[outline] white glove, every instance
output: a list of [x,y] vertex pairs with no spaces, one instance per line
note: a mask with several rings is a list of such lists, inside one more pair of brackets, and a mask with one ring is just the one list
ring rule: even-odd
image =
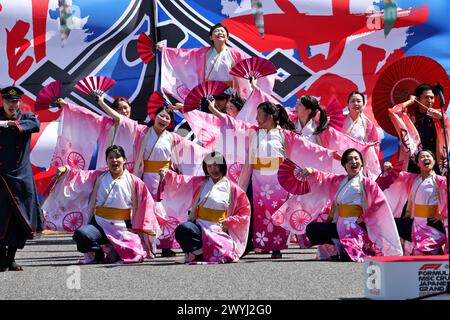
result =
[[8,126],[8,120],[2,120],[4,121],[0,121],[0,127],[4,127],[7,128]]

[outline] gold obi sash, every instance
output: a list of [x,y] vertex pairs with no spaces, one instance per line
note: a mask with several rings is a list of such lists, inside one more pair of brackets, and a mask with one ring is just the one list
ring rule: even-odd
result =
[[202,207],[198,207],[197,210],[197,218],[213,222],[221,222],[225,220],[227,212],[226,210],[218,210]]
[[107,219],[112,220],[130,220],[131,214],[131,210],[130,208],[126,209],[122,209],[106,207],[97,207],[95,212],[97,216]]
[[361,206],[357,205],[339,205],[338,207],[339,217],[343,218],[354,217],[358,217],[362,215],[363,211]]
[[170,167],[171,163],[170,161],[144,161],[144,172],[149,173],[158,173],[161,169],[166,168],[168,169]]
[[431,218],[436,214],[438,213],[438,206],[436,205],[416,205],[418,204],[414,205],[414,217],[427,218]]
[[280,157],[278,158],[258,158],[254,159],[257,161],[253,164],[253,169],[256,170],[277,170],[282,162],[283,162],[284,158]]

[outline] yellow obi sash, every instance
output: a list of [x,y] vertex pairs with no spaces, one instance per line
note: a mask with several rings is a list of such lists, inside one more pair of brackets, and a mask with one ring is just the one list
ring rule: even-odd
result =
[[414,217],[426,218],[430,218],[434,216],[434,215],[438,213],[438,206],[436,205],[419,205],[415,204],[414,207]]
[[97,216],[107,219],[112,220],[129,220],[131,216],[131,210],[130,208],[126,209],[122,209],[106,207],[97,207],[95,212]]
[[170,166],[171,162],[169,161],[144,161],[144,172],[149,173],[158,173],[161,169],[166,168],[168,169]]
[[254,164],[253,165],[253,169],[256,170],[277,170],[282,162],[283,162],[283,157],[278,157],[280,158],[258,158],[254,159],[256,160]]
[[354,217],[358,217],[362,215],[363,211],[361,206],[357,205],[339,205],[338,208],[339,213],[339,217],[343,218]]
[[198,207],[197,210],[197,218],[213,222],[221,222],[225,220],[227,211],[225,210],[218,210],[202,207]]

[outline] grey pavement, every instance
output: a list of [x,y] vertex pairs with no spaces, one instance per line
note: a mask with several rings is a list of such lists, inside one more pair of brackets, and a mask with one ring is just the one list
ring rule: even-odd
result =
[[[279,260],[271,260],[269,254],[261,254],[251,253],[237,263],[218,265],[184,265],[174,263],[175,258],[161,258],[158,251],[158,258],[140,264],[120,265],[78,265],[78,260],[82,258],[82,254],[76,251],[76,247],[70,235],[46,235],[41,238],[27,242],[25,249],[18,252],[16,261],[24,267],[24,272],[0,272],[0,299],[76,299],[114,299],[183,300],[302,300],[315,300],[364,299],[364,286],[363,263],[321,262],[315,260],[315,249],[300,249],[295,245],[290,245],[289,249],[283,250],[283,258]],[[182,256],[181,251],[176,250],[180,253],[177,258]]]

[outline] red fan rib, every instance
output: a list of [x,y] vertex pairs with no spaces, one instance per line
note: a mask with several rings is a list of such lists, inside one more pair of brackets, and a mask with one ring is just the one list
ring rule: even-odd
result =
[[75,84],[75,88],[86,94],[90,94],[94,92],[101,94],[108,90],[117,83],[116,82],[116,81],[108,77],[100,76],[91,76],[81,80]]
[[137,50],[141,59],[142,59],[145,64],[146,64],[150,61],[155,57],[155,55],[152,49],[153,43],[153,42],[145,33],[141,33],[139,36],[137,44]]
[[192,110],[199,109],[200,105],[201,99],[209,95],[221,95],[228,87],[226,84],[220,81],[208,81],[200,84],[193,88],[187,96],[184,102],[183,112],[188,112]]
[[61,94],[62,82],[61,80],[57,80],[50,83],[40,90],[36,98],[35,106],[35,110],[38,111],[43,110],[49,108],[49,107],[54,99],[58,98]]
[[342,111],[342,107],[338,100],[335,96],[332,96],[328,102],[326,110],[329,117],[329,125],[339,131],[342,131],[345,123],[345,116]]
[[288,192],[292,194],[300,195],[308,193],[311,191],[310,187],[306,179],[300,176],[302,169],[289,159],[285,159],[280,166],[277,174],[278,180],[281,186]]
[[230,74],[241,78],[250,79],[251,76],[257,79],[271,74],[275,74],[277,71],[277,69],[272,62],[266,59],[259,57],[253,57],[246,59],[242,60],[235,65],[230,71]]

